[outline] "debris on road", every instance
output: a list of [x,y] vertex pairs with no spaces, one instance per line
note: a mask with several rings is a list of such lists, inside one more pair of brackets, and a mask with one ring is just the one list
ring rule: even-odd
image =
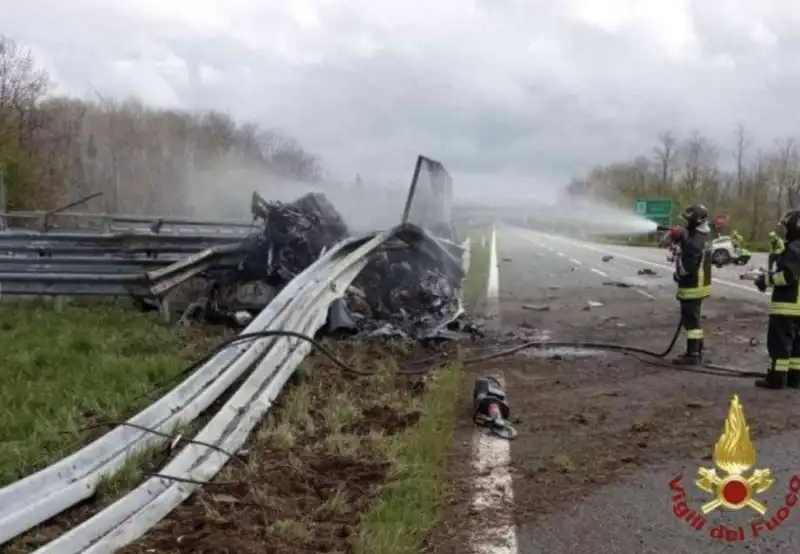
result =
[[623,281],[615,280],[617,281],[604,281],[602,284],[606,286],[615,286],[621,288],[632,288],[632,285],[630,283]]
[[505,257],[501,259],[503,260],[501,261],[506,262],[512,262],[512,258]]
[[608,262],[614,259],[614,256],[612,255],[606,255],[602,257],[602,261],[604,262]]
[[589,311],[594,308],[602,307],[604,304],[600,302],[594,301],[588,301],[583,309],[585,311]]
[[524,310],[539,311],[548,311],[552,308],[548,305],[540,305],[528,304],[524,304],[520,307]]
[[639,275],[643,275],[656,276],[657,274],[655,271],[649,268],[642,268],[644,269],[640,269],[637,273]]

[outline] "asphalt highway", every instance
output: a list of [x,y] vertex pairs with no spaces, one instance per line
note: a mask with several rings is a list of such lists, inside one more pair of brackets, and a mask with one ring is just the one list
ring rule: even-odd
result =
[[[784,553],[800,551],[800,513],[800,509],[789,506],[787,519],[773,531],[763,531],[755,538],[746,511],[707,516],[708,525],[699,532],[674,516],[670,480],[685,471],[682,483],[688,506],[698,507],[709,499],[693,484],[698,466],[698,459],[683,459],[639,469],[564,510],[517,522],[517,541],[519,554],[568,554],[591,551],[612,554],[712,554],[725,552]],[[531,313],[509,308],[523,303],[547,302],[557,296],[563,303],[584,303],[597,297],[609,315],[626,306],[654,306],[658,310],[674,309],[675,286],[672,280],[673,265],[666,263],[666,250],[598,244],[508,227],[497,227],[501,319],[506,326],[516,325]],[[758,466],[772,469],[776,481],[768,500],[770,513],[774,514],[782,506],[793,474],[800,474],[800,434],[788,431],[757,442]],[[758,292],[751,283],[737,278],[747,268],[730,266],[713,271],[715,298],[752,301],[755,306],[766,305],[767,296]],[[728,542],[709,537],[710,529],[721,522],[744,530],[745,540]],[[790,395],[795,394],[800,401],[800,392],[780,391],[780,402],[792,402]],[[527,448],[535,448],[536,436],[521,437],[517,441],[528,441]],[[752,266],[766,265],[765,255],[755,255]],[[758,423],[758,413],[748,414],[749,424]],[[740,386],[753,387],[746,380]],[[512,451],[521,446],[512,442]],[[624,286],[609,284],[623,282]]]

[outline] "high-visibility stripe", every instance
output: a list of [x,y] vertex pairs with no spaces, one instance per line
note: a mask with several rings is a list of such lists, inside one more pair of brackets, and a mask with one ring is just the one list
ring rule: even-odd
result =
[[694,329],[690,330],[687,330],[687,338],[691,340],[700,340],[704,338],[704,334],[703,329]]
[[784,272],[780,272],[770,275],[770,279],[769,279],[774,286],[787,286],[787,281]]
[[678,288],[677,298],[686,300],[706,298],[710,296],[711,292],[711,286],[698,286],[700,287],[686,288]]
[[775,315],[797,316],[800,317],[800,304],[796,303],[782,302],[772,302],[770,305],[770,314]]
[[789,361],[789,369],[792,370],[800,370],[800,358],[790,358]]
[[788,359],[774,359],[774,367],[775,371],[784,372],[789,371],[790,360]]

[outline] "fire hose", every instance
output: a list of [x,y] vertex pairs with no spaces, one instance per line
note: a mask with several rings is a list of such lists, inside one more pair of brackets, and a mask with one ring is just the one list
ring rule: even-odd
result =
[[[483,355],[462,360],[465,365],[471,365],[510,356],[527,349],[582,348],[620,353],[624,355],[631,355],[644,362],[677,370],[727,377],[763,377],[761,372],[745,371],[708,363],[702,363],[701,367],[688,367],[668,365],[648,358],[663,359],[673,350],[682,329],[680,321],[668,346],[663,352],[657,352],[638,347],[609,343],[574,341],[530,341],[502,350]],[[477,424],[488,428],[491,433],[509,440],[516,438],[517,432],[509,422],[510,410],[507,396],[498,381],[491,377],[484,377],[476,380],[473,392],[473,421]],[[224,341],[205,356],[192,364],[169,381],[182,377],[192,372],[221,351],[232,345],[268,337],[282,336],[295,338],[309,342],[314,348],[344,372],[361,376],[370,376],[376,372],[353,368],[341,360],[327,347],[312,337],[298,332],[282,330],[265,330],[251,333],[245,333]],[[442,365],[442,353],[416,362],[409,368],[399,370],[398,374],[411,375],[423,375]],[[156,390],[163,388],[167,383],[157,385]]]

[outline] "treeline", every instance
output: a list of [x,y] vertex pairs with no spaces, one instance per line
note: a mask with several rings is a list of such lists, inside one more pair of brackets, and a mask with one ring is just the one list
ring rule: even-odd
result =
[[784,211],[800,202],[800,144],[793,137],[776,140],[770,148],[757,148],[744,128],[739,125],[729,145],[718,145],[696,132],[685,138],[668,131],[659,134],[652,150],[633,159],[594,168],[581,178],[572,179],[566,191],[571,196],[593,196],[610,201],[632,210],[635,198],[652,197],[668,197],[676,200],[676,209],[692,202],[702,202],[709,208],[712,216],[727,214],[730,228],[737,230],[750,240],[761,240],[771,231]]
[[81,209],[123,213],[176,214],[187,213],[184,197],[191,194],[192,176],[203,170],[222,166],[246,168],[288,180],[311,182],[319,180],[322,171],[318,159],[306,151],[294,140],[260,128],[254,124],[238,124],[228,115],[212,111],[200,113],[146,107],[136,100],[120,102],[99,97],[92,101],[50,95],[49,75],[38,67],[29,50],[0,34],[0,179],[6,185],[8,210],[53,208],[98,191],[104,194]]

